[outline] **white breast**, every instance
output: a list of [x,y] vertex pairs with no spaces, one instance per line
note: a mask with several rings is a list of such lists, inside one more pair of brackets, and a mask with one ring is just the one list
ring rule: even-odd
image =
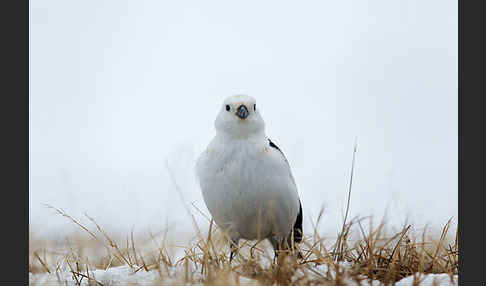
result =
[[233,238],[242,238],[249,239],[266,238],[272,236],[287,237],[291,231],[299,210],[299,199],[295,183],[291,174],[289,166],[280,152],[274,148],[270,147],[266,138],[257,138],[253,140],[238,140],[216,136],[200,157],[196,166],[196,170],[204,199],[207,206],[216,223],[221,227],[227,230]]

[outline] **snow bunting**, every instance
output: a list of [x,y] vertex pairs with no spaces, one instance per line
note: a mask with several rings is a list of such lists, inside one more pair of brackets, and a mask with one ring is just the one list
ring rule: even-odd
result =
[[269,239],[277,256],[279,250],[291,249],[294,244],[302,241],[302,208],[295,181],[292,175],[288,162],[283,153],[265,134],[265,124],[259,112],[254,98],[244,95],[236,95],[228,98],[224,101],[215,122],[216,134],[206,149],[200,156],[196,164],[196,171],[204,200],[208,209],[217,225],[228,233],[230,237],[230,262],[236,252],[239,239]]

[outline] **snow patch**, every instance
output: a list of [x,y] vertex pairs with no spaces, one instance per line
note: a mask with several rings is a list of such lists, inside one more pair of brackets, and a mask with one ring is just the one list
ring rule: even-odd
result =
[[[154,270],[148,272],[143,269],[135,271],[138,267],[131,268],[126,266],[113,267],[106,270],[97,269],[89,272],[89,276],[91,281],[91,285],[97,285],[96,281],[105,286],[119,286],[152,285],[168,284],[169,285],[178,285],[181,281],[180,277],[174,278],[164,276],[160,276],[158,271]],[[418,285],[423,286],[451,286],[458,285],[458,274],[451,277],[447,274],[419,274],[415,276],[408,276],[398,281],[393,285],[400,286],[413,286],[415,278],[419,281]],[[29,273],[29,285],[43,285],[48,286],[69,285],[78,285],[76,280],[71,272],[63,271],[65,272],[35,274]],[[379,286],[382,282],[375,280],[363,280],[359,283],[348,277],[344,282],[348,285],[353,286]],[[240,276],[239,279],[241,285],[253,285],[257,282],[255,280]],[[77,275],[77,278],[81,286],[88,286],[88,278]],[[327,273],[328,267],[324,264],[316,267],[316,270],[322,273]],[[203,276],[197,277],[198,271],[191,271],[196,281],[202,280]],[[175,273],[181,273],[183,270],[176,267],[171,276],[176,277]],[[331,276],[335,275],[334,270],[330,269]],[[192,285],[204,285],[201,282]],[[81,274],[87,276],[86,271]]]

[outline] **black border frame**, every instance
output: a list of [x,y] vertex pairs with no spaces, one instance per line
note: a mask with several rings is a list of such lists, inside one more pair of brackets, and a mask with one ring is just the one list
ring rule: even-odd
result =
[[[17,271],[24,269],[28,273],[28,241],[29,237],[28,222],[28,200],[29,194],[28,167],[29,75],[29,1],[6,1],[2,3],[2,25],[4,32],[2,42],[4,61],[8,64],[3,66],[4,74],[2,82],[6,87],[3,91],[1,119],[6,132],[1,132],[4,145],[4,162],[5,170],[2,177],[4,181],[3,202],[14,207],[14,213],[7,207],[2,208],[3,220],[7,224],[3,228],[4,247],[7,251],[8,258],[2,259],[3,269]],[[465,133],[471,129],[480,134],[484,131],[481,104],[471,104],[467,99],[485,97],[484,87],[479,84],[485,77],[482,55],[486,49],[480,41],[484,39],[484,29],[480,22],[484,18],[482,9],[472,6],[471,0],[465,8],[465,1],[458,1],[458,57],[458,113],[459,117],[458,144],[459,183],[458,196],[459,200],[458,213],[459,250],[459,283],[464,286],[467,281],[474,282],[474,276],[481,274],[482,264],[478,257],[482,246],[480,233],[473,235],[474,229],[480,230],[483,224],[481,211],[484,204],[479,197],[484,186],[479,180],[483,175],[483,168],[465,164],[482,166],[482,142],[479,137],[466,142]],[[22,280],[28,285],[28,274],[22,271],[14,277],[16,285]],[[15,258],[22,266],[12,267],[10,258]],[[27,222],[27,228],[23,223]]]
[[13,280],[15,284],[28,285],[28,244],[29,240],[28,217],[28,188],[29,184],[28,177],[28,150],[29,90],[29,51],[28,47],[29,39],[29,19],[28,0],[22,1],[4,1],[0,7],[1,14],[0,21],[2,29],[2,85],[2,100],[0,116],[3,128],[1,135],[4,168],[2,174],[2,199],[3,205],[1,214],[3,225],[1,229],[3,250],[2,268],[6,274],[6,285],[9,280]]

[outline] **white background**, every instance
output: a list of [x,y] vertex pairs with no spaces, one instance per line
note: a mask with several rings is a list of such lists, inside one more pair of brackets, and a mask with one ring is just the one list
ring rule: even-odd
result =
[[[354,140],[359,139],[349,216],[375,215],[377,222],[386,211],[389,224],[400,227],[407,218],[417,226],[428,224],[440,227],[452,216],[457,222],[457,61],[457,1],[410,0],[328,1],[97,1],[31,0],[30,4],[29,203],[30,228],[40,234],[67,233],[75,227],[42,204],[48,204],[63,209],[75,217],[92,216],[106,229],[126,231],[162,230],[168,223],[180,231],[193,229],[184,203],[202,225],[206,222],[193,205],[207,212],[195,179],[193,168],[197,157],[214,135],[214,120],[224,98],[239,92],[255,97],[265,122],[267,135],[283,150],[292,167],[304,208],[304,230],[311,230],[309,217],[315,219],[320,208],[325,206],[322,228],[334,234],[340,226],[345,209]],[[179,196],[169,175],[166,161],[183,193]]]

